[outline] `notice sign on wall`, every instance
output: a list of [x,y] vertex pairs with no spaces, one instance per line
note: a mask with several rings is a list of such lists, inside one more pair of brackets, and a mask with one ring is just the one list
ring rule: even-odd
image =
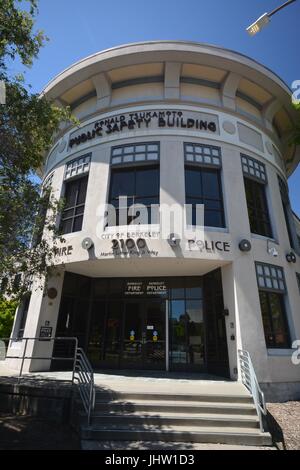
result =
[[45,340],[52,337],[52,332],[53,328],[48,326],[41,326],[40,331],[40,333],[39,338]]

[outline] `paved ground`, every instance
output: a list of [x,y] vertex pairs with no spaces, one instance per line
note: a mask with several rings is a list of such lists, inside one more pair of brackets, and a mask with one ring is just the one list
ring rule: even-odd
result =
[[220,444],[205,444],[172,442],[168,443],[164,442],[145,442],[133,441],[135,442],[127,441],[116,441],[112,442],[108,441],[104,441],[100,442],[96,441],[82,441],[82,449],[85,450],[150,450],[180,450],[184,451],[205,450],[247,450],[245,451],[254,450],[278,450],[274,447],[239,446]]
[[292,401],[284,403],[270,403],[266,405],[270,414],[271,414],[270,421],[271,430],[275,441],[279,448],[289,450],[300,450],[300,401]]
[[80,449],[80,440],[77,434],[75,434],[69,426],[58,424],[29,416],[16,416],[5,414],[0,414],[0,450],[61,450]]
[[[160,393],[175,391],[174,387],[176,384],[176,393],[181,394],[187,393],[206,394],[223,394],[224,392],[231,395],[249,395],[249,393],[241,383],[206,374],[186,374],[169,372],[149,371],[145,372],[137,371],[123,371],[119,373],[115,371],[106,371],[103,373],[94,373],[94,379],[96,387],[103,390],[120,391],[153,392]],[[72,376],[71,372],[35,372],[37,373],[24,374],[23,382],[27,379],[54,380],[70,381]],[[0,361],[0,377],[15,377],[18,373],[7,369]]]

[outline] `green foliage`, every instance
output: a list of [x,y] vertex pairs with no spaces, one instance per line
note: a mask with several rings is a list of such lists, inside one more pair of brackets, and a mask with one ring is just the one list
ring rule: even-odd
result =
[[297,145],[300,145],[300,101],[298,104],[294,104],[295,109],[298,111],[298,119],[297,123],[294,127],[293,131],[292,142]]
[[[53,136],[57,132],[62,121],[74,121],[68,108],[59,108],[42,96],[30,93],[25,85],[24,79],[9,76],[7,65],[18,57],[23,65],[31,65],[46,39],[42,31],[34,31],[35,17],[37,13],[37,0],[0,0],[0,79],[6,83],[6,105],[0,105],[0,278],[7,278],[12,281],[16,273],[22,273],[23,284],[17,291],[12,287],[8,293],[17,297],[27,290],[26,280],[34,276],[44,276],[53,259],[52,247],[59,239],[55,229],[56,214],[59,207],[53,196],[44,191],[41,198],[41,189],[37,175],[42,167],[45,153],[53,143]],[[42,226],[46,220],[47,236],[41,239]],[[13,286],[13,282],[9,282],[8,286]],[[48,204],[47,217],[45,208]]]
[[7,300],[0,296],[0,338],[9,338],[11,333],[12,328],[14,319],[14,315],[17,307],[17,301]]
[[[34,24],[34,18],[38,11],[36,0],[0,0],[0,67],[5,68],[5,57],[13,60],[18,56],[23,64],[28,66],[32,65],[33,59],[37,57],[40,48],[47,39],[42,30],[33,32]],[[22,6],[27,7],[27,10],[19,8]]]

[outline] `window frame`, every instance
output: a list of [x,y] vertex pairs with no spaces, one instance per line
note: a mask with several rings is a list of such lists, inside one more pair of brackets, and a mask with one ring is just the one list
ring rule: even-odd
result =
[[290,246],[293,251],[294,249],[299,256],[300,254],[300,245],[298,236],[294,220],[293,212],[291,206],[289,195],[289,189],[287,184],[282,177],[277,174],[278,183],[284,216],[288,237]]
[[300,273],[296,272],[296,276],[299,290],[299,295],[300,293]]
[[[244,186],[250,230],[251,234],[256,235],[262,236],[273,240],[274,233],[270,213],[267,195],[266,192],[266,184],[259,180],[248,175],[244,174]],[[261,211],[258,207],[260,203],[257,198],[257,193],[259,187],[261,201],[263,201],[264,209]],[[249,185],[251,185],[251,196],[255,203],[250,205],[247,195],[249,189]],[[252,219],[250,210],[254,212],[254,219]],[[259,230],[263,226],[265,230]],[[259,224],[259,228],[254,228],[258,226],[256,225]]]
[[[291,333],[288,319],[286,302],[287,290],[284,269],[280,266],[270,264],[262,262],[255,262],[255,267],[259,297],[261,315],[264,331],[264,335],[267,349],[289,349],[291,346]],[[284,324],[285,330],[286,344],[282,345],[277,345],[268,341],[265,330],[262,306],[261,293],[264,293],[267,299],[268,317],[268,321],[272,329],[272,336],[275,337],[276,333],[274,332],[272,311],[270,297],[274,295],[278,296],[280,304],[283,326]],[[264,277],[264,286],[260,285],[259,277]],[[267,286],[269,278],[271,286]],[[270,274],[266,274],[267,267]]]
[[[185,161],[184,171],[185,187],[185,203],[190,205],[189,199],[195,199],[199,200],[199,204],[204,204],[204,226],[207,228],[226,229],[225,211],[224,202],[223,185],[221,171],[221,166],[216,166],[202,165],[201,163],[187,162]],[[203,197],[203,184],[201,184],[202,196],[196,196],[188,195],[188,190],[186,182],[186,172],[189,170],[198,171],[200,174],[201,182],[203,177],[203,172],[211,173],[216,175],[217,179],[218,187],[218,191],[221,198]],[[220,205],[220,209],[207,209],[211,212],[216,212],[220,214],[221,218],[221,225],[205,225],[205,201],[217,201]],[[192,219],[192,224],[187,223],[188,226],[195,226]]]
[[[110,164],[111,168],[132,166],[147,165],[160,165],[160,141],[151,141],[149,142],[137,142],[120,145],[113,146],[111,147]],[[145,160],[137,160],[135,156],[145,154]],[[149,159],[150,154],[157,154],[157,159]],[[145,151],[136,151],[136,148],[144,146],[145,147]],[[124,161],[124,157],[128,157],[132,155],[132,161]],[[149,146],[155,146],[158,148],[155,150],[149,150]],[[131,147],[133,148],[133,152],[126,152],[126,148],[127,149]],[[115,159],[119,157],[121,162],[114,162],[114,158]],[[115,154],[116,150],[120,150],[119,154]]]
[[[75,183],[82,183],[83,180],[86,180],[86,187],[85,191],[84,202],[79,204],[77,203],[80,195],[80,190],[76,189],[76,201],[72,206],[68,207],[64,207],[61,213],[59,228],[59,230],[62,235],[66,235],[72,233],[80,232],[82,229],[84,217],[85,208],[86,200],[88,185],[89,177],[89,173],[85,173],[74,178],[70,178],[64,181],[64,195],[62,199],[66,199],[67,189],[68,191],[68,185],[71,185]],[[74,230],[75,219],[82,217],[81,229],[77,230]],[[63,231],[63,225],[67,220],[71,220],[71,230],[67,231],[68,232]],[[64,213],[71,210],[73,210],[72,216],[64,217]],[[76,215],[76,211],[79,207],[83,207],[82,213]]]
[[18,316],[17,335],[16,335],[18,340],[22,340],[24,336],[24,331],[25,331],[28,314],[31,298],[31,294],[32,293],[28,292],[23,296],[20,306],[19,305]]
[[[262,320],[264,331],[264,335],[267,349],[278,349],[276,350],[285,349],[291,349],[291,337],[290,330],[288,322],[285,301],[285,296],[282,292],[268,290],[264,289],[259,289],[259,293],[260,305]],[[271,299],[272,296],[277,296],[280,305],[281,315],[281,319],[285,329],[284,335],[287,341],[282,345],[279,344],[274,341],[270,342],[269,337],[268,339],[266,333],[264,324],[262,306],[261,297],[262,293],[266,297],[267,309],[268,321],[270,325],[271,329],[271,336],[274,338],[277,334],[274,328],[274,320],[272,312]]]
[[[145,170],[156,170],[158,178],[158,194],[149,195],[145,196],[128,195],[124,194],[127,198],[133,199],[133,204],[127,205],[126,207],[122,207],[122,209],[127,210],[127,226],[136,224],[129,222],[129,217],[133,217],[128,215],[128,209],[133,207],[139,204],[139,199],[144,199],[146,198],[153,199],[157,198],[158,200],[157,204],[151,203],[149,206],[141,202],[148,210],[148,212],[152,204],[159,206],[160,202],[160,161],[146,161],[140,162],[135,162],[120,164],[111,165],[110,170],[110,175],[108,195],[108,203],[115,207],[117,216],[115,225],[109,225],[106,227],[111,227],[113,226],[120,227],[118,215],[119,211],[118,207],[112,202],[115,201],[120,200],[120,196],[112,198],[113,184],[113,180],[114,174],[119,173],[126,173],[133,172],[134,176],[134,191],[136,194],[136,176],[137,172]],[[142,225],[157,225],[158,222],[155,223],[149,222],[149,211],[148,213],[148,222]]]

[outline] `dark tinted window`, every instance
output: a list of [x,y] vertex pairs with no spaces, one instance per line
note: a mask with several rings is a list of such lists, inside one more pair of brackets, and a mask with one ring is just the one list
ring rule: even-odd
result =
[[27,295],[26,293],[21,303],[19,312],[20,318],[18,333],[18,338],[23,338],[27,317],[30,302],[31,296],[30,292]]
[[250,226],[251,232],[257,234],[264,235],[262,236],[272,237],[272,232],[269,215],[265,191],[265,185],[258,182],[249,178],[244,178],[247,204]]
[[266,344],[268,348],[290,348],[290,340],[286,317],[284,301],[284,295],[277,293],[264,291],[260,291],[260,301]]
[[65,197],[64,195],[65,204],[61,220],[61,233],[64,234],[79,231],[82,229],[83,216],[84,212],[86,195],[88,179],[88,175],[84,177],[75,180],[66,182]]
[[196,204],[204,204],[204,222],[205,226],[220,227],[225,227],[224,216],[223,201],[220,174],[220,170],[192,167],[186,167],[185,174],[186,200],[186,204],[192,204],[192,212],[191,217],[187,216],[187,223],[190,225],[196,225]]
[[[133,223],[139,217],[138,223],[158,223],[158,210],[153,212],[153,216],[151,219],[151,205],[159,205],[159,167],[148,167],[142,166],[140,167],[132,167],[124,169],[113,169],[111,175],[110,194],[109,203],[113,205],[116,209],[116,225],[122,225],[123,221],[128,224]],[[125,218],[120,220],[120,214],[119,205],[123,207],[125,203]],[[121,196],[127,196],[127,201],[121,204]],[[142,203],[147,208],[143,211],[138,209]],[[130,206],[132,208],[129,213]]]

